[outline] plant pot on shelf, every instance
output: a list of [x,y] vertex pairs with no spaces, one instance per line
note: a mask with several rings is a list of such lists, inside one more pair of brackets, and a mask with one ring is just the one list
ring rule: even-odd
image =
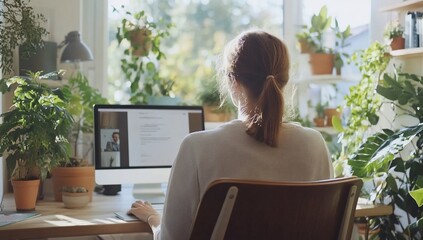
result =
[[311,70],[312,74],[317,75],[328,74],[332,74],[334,66],[334,54],[318,53],[311,53],[310,55],[310,59],[309,64],[310,62]]
[[404,49],[405,45],[405,39],[402,37],[394,37],[392,40],[390,45],[392,50],[395,50]]
[[324,118],[317,117],[313,119],[314,123],[316,127],[324,127],[325,125],[325,118]]
[[62,201],[62,191],[61,191],[64,186],[79,186],[84,187],[88,190],[89,194],[89,201],[92,202],[92,194],[94,190],[95,184],[95,170],[93,166],[85,166],[83,167],[59,167],[53,168],[52,172],[52,176],[53,188],[55,200],[59,202]]
[[15,201],[16,209],[18,211],[34,211],[35,209],[37,199],[38,191],[40,183],[40,179],[37,179],[33,180],[12,180],[12,183]]
[[332,117],[335,116],[340,117],[340,112],[335,108],[326,108],[324,111],[326,123],[326,126],[333,126],[332,123]]
[[309,43],[305,40],[300,40],[298,41],[300,52],[301,53],[310,53],[312,52],[312,48]]

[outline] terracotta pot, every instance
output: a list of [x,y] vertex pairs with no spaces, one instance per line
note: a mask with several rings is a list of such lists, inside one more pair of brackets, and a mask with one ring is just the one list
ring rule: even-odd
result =
[[326,122],[326,126],[332,126],[332,118],[333,116],[337,116],[340,117],[340,112],[338,112],[336,108],[326,108],[324,111]]
[[40,182],[39,178],[35,180],[12,180],[12,183],[15,201],[17,211],[34,211],[36,203]]
[[323,118],[314,118],[313,120],[315,124],[316,127],[324,127],[325,125],[325,119]]
[[394,37],[392,40],[390,45],[392,50],[404,49],[405,45],[405,39],[402,37]]
[[310,54],[310,63],[312,74],[316,75],[325,74],[332,74],[334,65],[334,54],[318,53],[314,53]]
[[141,28],[143,29],[137,29],[129,32],[129,34],[131,46],[133,48],[132,55],[139,56],[147,56],[152,46],[152,43],[150,39],[151,32],[147,29],[145,28]]
[[64,192],[62,193],[62,197],[65,207],[68,208],[81,208],[86,206],[90,201],[90,194],[89,192],[83,193],[74,193]]
[[219,112],[218,107],[219,106],[203,106],[204,112],[205,121],[208,122],[226,122],[230,120],[231,118],[231,114],[223,112]]
[[92,166],[88,166],[86,167],[58,167],[52,169],[52,178],[55,201],[62,201],[62,194],[61,189],[65,186],[76,186],[85,187],[89,192],[89,201],[92,202],[92,194],[94,190],[95,184],[95,168]]

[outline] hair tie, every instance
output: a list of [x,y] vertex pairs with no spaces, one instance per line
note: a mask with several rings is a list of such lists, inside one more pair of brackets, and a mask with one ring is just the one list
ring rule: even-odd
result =
[[271,80],[275,80],[275,79],[274,75],[268,75],[266,78],[267,81]]

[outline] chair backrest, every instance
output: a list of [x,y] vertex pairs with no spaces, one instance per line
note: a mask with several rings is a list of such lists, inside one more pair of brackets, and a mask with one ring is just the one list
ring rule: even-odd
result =
[[191,231],[191,240],[211,239],[215,240],[226,239],[241,239],[245,240],[252,239],[293,239],[297,240],[308,239],[342,240],[351,238],[354,214],[360,190],[363,183],[359,178],[351,177],[318,181],[300,182],[272,182],[232,179],[221,179],[211,183],[201,200]]

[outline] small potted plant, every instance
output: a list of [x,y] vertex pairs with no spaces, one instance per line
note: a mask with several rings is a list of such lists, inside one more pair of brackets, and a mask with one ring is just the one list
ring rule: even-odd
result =
[[84,207],[88,204],[90,200],[89,191],[84,187],[64,186],[62,189],[62,194],[63,202],[66,208],[80,208]]
[[87,136],[93,134],[94,124],[94,117],[93,106],[96,104],[107,104],[108,100],[102,96],[98,90],[90,86],[88,79],[82,73],[78,73],[68,80],[68,84],[62,87],[62,91],[69,96],[70,101],[66,108],[72,115],[74,119],[72,130],[67,139],[71,144],[73,150],[71,156],[68,161],[62,162],[59,166],[52,169],[52,177],[54,197],[56,201],[62,201],[62,195],[60,190],[64,186],[82,186],[86,188],[90,191],[90,200],[92,199],[92,195],[95,185],[95,170],[93,166],[89,164],[86,159],[87,155],[91,152],[93,144],[92,137]]
[[344,50],[344,48],[350,45],[350,44],[346,42],[347,38],[351,36],[352,35],[350,26],[349,25],[342,31],[339,26],[339,24],[336,18],[335,19],[335,26],[332,28],[335,34],[336,39],[335,43],[334,54],[335,54],[334,65],[336,72],[337,75],[341,75],[341,69],[344,65],[344,58],[349,58],[350,56]]
[[324,111],[328,104],[327,103],[323,104],[320,102],[318,102],[315,107],[316,115],[317,116],[313,119],[313,123],[314,121],[316,127],[324,127],[326,122],[325,115]]
[[[42,180],[46,178],[48,172],[63,161],[69,158],[71,149],[69,143],[66,138],[70,133],[73,123],[73,119],[71,115],[66,109],[68,98],[58,89],[52,90],[47,86],[39,82],[40,77],[40,73],[29,73],[30,77],[26,78],[15,77],[11,78],[5,78],[0,80],[0,88],[2,93],[13,92],[13,104],[9,110],[0,115],[3,121],[0,125],[0,154],[3,155],[11,172],[12,185],[14,189],[16,208],[19,210],[33,210],[35,206],[40,179]],[[36,189],[31,191],[34,195],[28,195],[31,190],[24,190],[22,185],[30,184]],[[21,206],[20,197],[31,201]]]
[[228,121],[233,118],[235,112],[235,108],[231,102],[231,100],[226,99],[222,105],[221,96],[218,89],[218,84],[215,80],[208,81],[202,81],[200,90],[197,95],[197,99],[204,108],[205,120],[207,122],[224,122]]
[[384,35],[386,39],[390,41],[390,45],[392,50],[404,49],[405,45],[405,40],[403,36],[404,30],[404,29],[400,24],[398,21],[394,21],[387,24],[385,28]]

